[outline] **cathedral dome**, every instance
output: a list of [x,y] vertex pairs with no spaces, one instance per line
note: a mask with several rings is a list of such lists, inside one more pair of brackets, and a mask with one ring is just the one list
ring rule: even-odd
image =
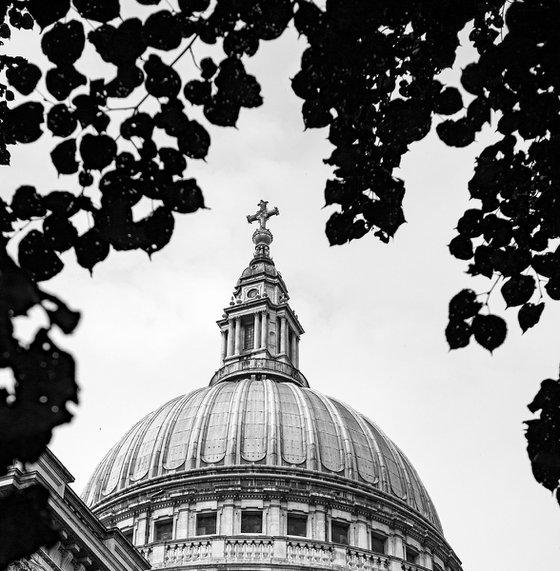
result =
[[262,571],[340,570],[363,571],[461,571],[460,562],[445,540],[436,510],[410,461],[373,422],[344,403],[313,390],[299,368],[299,346],[303,328],[289,301],[288,290],[270,255],[271,233],[266,227],[267,219],[279,212],[261,201],[258,212],[247,219],[260,225],[253,235],[255,249],[252,261],[236,283],[230,303],[217,322],[221,337],[221,364],[207,386],[171,400],[143,418],[110,450],[92,475],[83,497],[106,526],[118,526],[155,568]]
[[98,504],[110,496],[145,487],[159,479],[170,480],[195,471],[239,468],[258,470],[288,470],[326,479],[346,480],[367,492],[405,504],[441,531],[439,520],[429,496],[410,462],[394,443],[371,421],[340,401],[294,383],[266,378],[257,379],[253,376],[222,382],[173,399],[139,421],[111,450],[97,468],[85,491],[85,499],[89,505]]

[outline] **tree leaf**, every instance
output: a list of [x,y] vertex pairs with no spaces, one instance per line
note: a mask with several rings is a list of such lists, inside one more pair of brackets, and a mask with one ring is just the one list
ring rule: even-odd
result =
[[66,15],[70,8],[70,0],[48,0],[48,3],[44,0],[28,0],[27,9],[41,28],[44,28],[51,24],[64,18]]
[[478,314],[483,304],[477,300],[476,293],[470,289],[463,289],[450,300],[449,307],[449,318],[461,320],[473,317]]
[[73,133],[77,125],[77,119],[74,113],[64,104],[58,104],[51,107],[47,115],[47,126],[54,136],[67,137]]
[[54,214],[50,214],[43,222],[43,233],[48,244],[55,250],[59,252],[63,252],[73,247],[78,236],[77,230],[69,219],[64,216]]
[[445,330],[446,339],[450,349],[452,350],[464,347],[469,344],[472,331],[471,326],[465,321],[463,319],[450,317],[448,324]]
[[492,353],[498,347],[503,344],[507,334],[507,327],[505,321],[497,315],[479,315],[474,316],[472,325],[472,329],[476,340],[479,344]]
[[36,141],[42,134],[41,126],[44,121],[43,115],[44,111],[43,104],[36,102],[25,102],[18,106],[7,111],[4,122],[5,135],[8,142],[30,143]]
[[102,238],[97,228],[94,227],[82,235],[78,237],[74,245],[77,261],[79,265],[87,269],[92,273],[93,267],[108,256],[110,248],[108,241]]
[[72,138],[63,141],[56,146],[51,153],[51,159],[59,174],[72,174],[78,171],[79,164],[76,160],[76,140]]
[[82,85],[86,85],[86,77],[75,69],[71,64],[67,66],[61,66],[48,70],[46,76],[46,83],[47,89],[57,100],[61,101],[67,98],[73,90]]
[[74,7],[83,18],[104,23],[118,17],[120,13],[120,5],[119,0],[73,0]]
[[82,158],[84,168],[90,170],[102,170],[113,162],[116,155],[117,146],[113,138],[105,134],[97,135],[85,134],[80,143],[80,154]]
[[18,246],[18,258],[19,264],[35,281],[44,281],[50,279],[59,273],[63,268],[64,264],[54,250],[49,245],[44,235],[40,232],[36,230],[32,230],[23,237]]
[[144,24],[144,32],[147,44],[154,48],[168,51],[175,49],[181,44],[182,38],[181,27],[176,17],[167,10],[163,10],[152,14],[148,17]]
[[524,275],[517,275],[508,279],[502,287],[501,290],[502,295],[508,307],[523,305],[531,298],[535,290],[536,285],[535,280],[532,276]]
[[529,303],[525,303],[520,309],[518,313],[518,321],[523,333],[538,323],[539,321],[545,305],[544,303],[535,304]]
[[48,31],[42,37],[41,45],[43,52],[51,62],[58,66],[65,66],[72,65],[81,55],[83,51],[85,43],[85,36],[82,23],[75,20],[71,20],[64,23],[58,22]]
[[6,72],[6,77],[11,86],[13,86],[17,91],[23,95],[30,95],[36,87],[39,80],[40,80],[42,73],[39,67],[31,63],[25,61],[8,68]]
[[44,216],[46,212],[45,202],[43,197],[37,193],[35,187],[27,185],[19,187],[15,192],[11,204],[11,208],[14,215],[21,220],[27,220],[31,218]]

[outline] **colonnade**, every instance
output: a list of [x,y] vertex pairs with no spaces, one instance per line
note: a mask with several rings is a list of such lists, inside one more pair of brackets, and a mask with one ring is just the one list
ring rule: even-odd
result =
[[[269,342],[270,316],[267,310],[262,310],[248,316],[242,316],[230,317],[226,328],[221,331],[222,338],[221,349],[221,360],[223,361],[227,358],[240,355],[245,350],[251,350],[268,349],[279,355],[287,355],[297,368],[299,360],[299,339],[297,335],[289,326],[285,316],[279,316],[275,326],[277,338],[276,346],[271,347]],[[243,347],[243,318],[245,318],[245,328],[247,318],[253,319],[253,348]]]

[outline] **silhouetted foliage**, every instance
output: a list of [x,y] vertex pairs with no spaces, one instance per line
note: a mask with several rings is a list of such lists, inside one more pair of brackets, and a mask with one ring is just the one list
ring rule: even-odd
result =
[[[178,0],[174,9],[158,0],[136,0],[154,8],[144,20],[121,13],[120,0],[15,0],[0,4],[0,38],[9,39],[12,29],[42,29],[41,49],[52,65],[46,71],[21,57],[0,56],[0,164],[10,164],[10,146],[35,142],[46,131],[56,139],[50,155],[58,174],[76,176],[81,192],[18,187],[9,203],[0,200],[1,245],[0,365],[15,372],[15,394],[3,393],[0,403],[11,426],[0,432],[1,474],[14,459],[34,461],[50,438],[52,427],[70,418],[65,402],[77,400],[72,358],[52,345],[48,329],[39,331],[34,342],[24,347],[13,335],[12,318],[41,305],[54,326],[69,334],[77,324],[77,314],[37,285],[57,275],[65,267],[59,253],[74,250],[78,264],[91,271],[114,250],[142,250],[151,255],[167,244],[173,232],[175,215],[204,208],[203,194],[195,179],[183,176],[190,160],[205,159],[212,141],[206,125],[191,116],[192,107],[200,107],[207,123],[223,127],[235,126],[242,110],[262,105],[259,80],[247,72],[244,61],[256,53],[262,42],[277,39],[291,22],[307,42],[298,72],[291,80],[294,93],[303,100],[302,115],[305,128],[327,128],[333,152],[325,162],[333,167],[333,176],[325,185],[325,204],[337,206],[325,228],[332,246],[361,238],[369,232],[387,243],[405,221],[402,205],[406,184],[394,174],[411,144],[424,138],[433,127],[445,145],[467,147],[493,118],[496,123],[495,140],[480,153],[467,190],[476,204],[462,215],[448,247],[453,256],[469,262],[468,272],[495,280],[484,302],[473,290],[464,290],[451,299],[446,336],[450,349],[467,346],[472,338],[491,352],[505,342],[506,321],[488,311],[488,297],[498,283],[507,307],[516,307],[523,332],[537,324],[545,307],[544,298],[560,299],[560,169],[557,157],[560,150],[560,4],[551,0],[438,0],[328,0],[323,8],[305,0]],[[461,71],[461,88],[443,83],[440,73],[454,65],[461,31],[466,28],[479,57]],[[223,56],[201,59],[196,77],[181,78],[174,65],[198,43],[215,44]],[[114,69],[109,78],[89,77],[78,61],[89,49]],[[32,444],[12,427],[22,426],[31,413],[35,419]],[[7,250],[8,241],[17,235],[17,264]],[[75,221],[80,212],[88,216],[90,227],[81,229]],[[137,102],[118,107],[117,100],[136,96]],[[41,97],[38,86],[51,98]]]

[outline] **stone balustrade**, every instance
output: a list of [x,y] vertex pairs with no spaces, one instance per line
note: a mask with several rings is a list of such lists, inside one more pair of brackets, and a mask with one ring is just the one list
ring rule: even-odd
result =
[[298,369],[287,363],[273,359],[259,358],[248,358],[236,361],[225,365],[215,372],[210,382],[210,386],[237,375],[264,374],[269,374],[281,377],[305,387],[309,387],[309,383],[305,377]]
[[154,569],[163,568],[186,568],[204,564],[209,566],[227,563],[259,562],[284,569],[295,568],[330,570],[372,571],[401,571],[401,562],[403,571],[425,571],[424,568],[362,549],[326,543],[307,539],[283,538],[254,535],[256,536],[218,537],[170,541],[137,548],[139,552],[148,560]]

